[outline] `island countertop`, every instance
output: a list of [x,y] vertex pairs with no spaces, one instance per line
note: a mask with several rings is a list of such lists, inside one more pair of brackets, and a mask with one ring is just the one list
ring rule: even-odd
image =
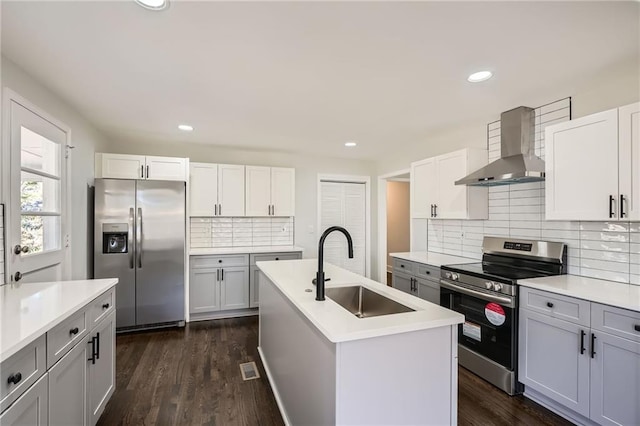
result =
[[326,283],[326,288],[360,285],[415,310],[411,312],[364,318],[360,319],[327,297],[325,301],[315,301],[316,290],[311,281],[315,276],[317,268],[317,259],[262,262],[256,264],[290,302],[330,341],[336,343],[414,331],[447,326],[464,323],[464,316],[458,313],[374,281],[346,270],[327,263],[324,264],[325,277],[332,279]]
[[75,312],[118,283],[117,277],[108,279],[86,280],[33,283],[9,284],[0,286],[0,363],[63,321]]

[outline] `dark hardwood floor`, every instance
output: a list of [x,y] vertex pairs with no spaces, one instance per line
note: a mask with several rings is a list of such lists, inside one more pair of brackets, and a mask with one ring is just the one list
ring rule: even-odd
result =
[[[98,425],[278,425],[283,424],[277,405],[257,352],[258,317],[189,323],[184,329],[169,329],[118,335],[116,350],[117,365],[116,390],[99,421]],[[568,425],[572,424],[521,396],[510,397],[461,367],[459,373],[459,425]],[[239,364],[255,360],[261,376],[258,380],[242,381]]]

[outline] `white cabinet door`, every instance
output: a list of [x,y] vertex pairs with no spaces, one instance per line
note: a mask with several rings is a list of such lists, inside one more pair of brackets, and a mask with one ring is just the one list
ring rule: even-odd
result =
[[240,309],[249,307],[249,267],[230,267],[221,269],[221,286],[220,288],[221,310]]
[[101,153],[96,155],[96,160],[100,163],[96,165],[96,171],[101,170],[101,174],[99,171],[96,177],[103,178],[130,179],[143,179],[144,177],[145,156],[135,155]]
[[[585,416],[589,417],[589,376],[590,360],[587,341],[589,329],[569,322],[553,318],[524,309],[519,310],[519,379],[522,383],[561,404]],[[580,348],[583,341],[585,349],[582,354]]]
[[245,200],[246,216],[270,216],[271,196],[271,167],[246,166],[246,187]]
[[0,416],[0,425],[17,425],[40,426],[47,426],[49,423],[48,415],[49,411],[48,406],[48,373],[45,373],[40,379],[23,394],[7,409]]
[[[96,338],[95,364],[93,361],[87,361],[89,366],[88,383],[88,393],[87,397],[88,401],[88,413],[87,423],[91,426],[96,424],[110,398],[115,390],[115,310],[111,314],[103,319],[98,326],[92,330],[90,336]],[[90,351],[92,346],[87,346]]]
[[596,339],[595,352],[591,365],[591,420],[603,425],[640,425],[640,343],[600,332],[595,332]]
[[411,194],[411,218],[431,218],[433,209],[431,207],[435,202],[437,194],[436,169],[435,157],[429,159],[420,161],[411,164],[411,182],[410,186]]
[[[618,198],[618,109],[613,109],[546,128],[545,147],[546,179],[545,191],[546,197],[546,220],[552,220],[616,220],[618,207],[615,202]],[[613,217],[610,213],[610,197],[615,197],[612,207]]]
[[455,185],[454,182],[466,175],[467,168],[467,150],[463,150],[436,157],[437,189],[437,197],[435,213],[435,218],[458,219],[463,219],[467,217],[467,195],[468,187],[463,185]]
[[272,214],[274,216],[295,216],[295,169],[291,168],[275,168],[271,168],[271,194]]
[[86,405],[87,367],[88,352],[86,343],[81,341],[72,349],[49,370],[49,424],[62,426],[73,425],[84,425],[87,421]]
[[620,220],[640,220],[640,103],[636,103],[619,108],[619,137],[620,157],[619,166],[620,170],[619,174],[620,178]]
[[145,178],[149,180],[160,180],[183,181],[187,181],[187,162],[186,158],[147,156],[146,157]]
[[190,163],[190,170],[189,190],[190,198],[190,216],[212,216],[215,214],[218,195],[218,168],[216,164],[198,163]]
[[214,312],[220,310],[220,286],[219,282],[220,268],[200,269],[195,269],[192,267],[190,272],[189,289],[189,296],[190,314]]
[[233,165],[219,164],[218,167],[218,216],[245,216],[245,166],[239,165]]

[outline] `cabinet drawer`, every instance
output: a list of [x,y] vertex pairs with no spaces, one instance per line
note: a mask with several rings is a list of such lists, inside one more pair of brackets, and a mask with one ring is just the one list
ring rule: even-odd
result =
[[11,404],[26,390],[42,376],[46,370],[45,360],[46,356],[45,353],[46,339],[44,334],[39,338],[4,361],[0,366],[0,412],[4,411]]
[[590,326],[590,302],[583,300],[525,287],[520,287],[520,307],[542,313],[552,317],[565,320],[570,322],[588,327]]
[[258,254],[254,254],[250,255],[250,265],[252,266],[256,265],[256,262],[266,261],[287,260],[301,259],[302,257],[300,252],[284,252],[280,253],[274,253]]
[[412,262],[401,259],[396,259],[394,258],[393,262],[393,266],[394,270],[398,271],[412,274],[414,271],[414,265]]
[[94,300],[90,305],[90,311],[89,328],[91,329],[97,325],[101,320],[112,312],[115,308],[115,288],[112,288]]
[[595,303],[591,303],[591,325],[592,329],[606,332],[624,338],[638,342],[640,342],[640,312],[637,312]]
[[88,307],[76,313],[48,332],[47,333],[47,367],[49,368],[54,364],[79,341],[87,335],[88,331]]
[[417,263],[414,266],[414,273],[417,277],[437,282],[439,285],[440,273],[440,268],[428,265]]
[[208,256],[191,256],[191,268],[211,268],[220,267],[243,266],[249,266],[249,254],[241,254],[239,255]]

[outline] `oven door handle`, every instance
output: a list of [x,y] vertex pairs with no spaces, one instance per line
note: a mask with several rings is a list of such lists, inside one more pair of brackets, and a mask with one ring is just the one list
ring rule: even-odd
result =
[[488,301],[498,303],[507,307],[514,308],[515,306],[514,302],[511,298],[492,295],[485,293],[466,288],[451,284],[447,281],[441,280],[440,283],[441,286],[454,291],[464,294],[482,299]]

